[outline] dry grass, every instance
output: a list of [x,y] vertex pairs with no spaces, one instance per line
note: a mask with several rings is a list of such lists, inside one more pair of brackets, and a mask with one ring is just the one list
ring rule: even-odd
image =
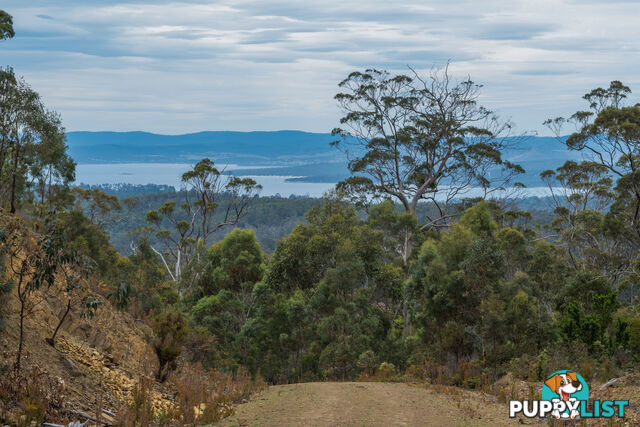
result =
[[510,425],[515,423],[508,418],[506,406],[487,401],[479,395],[453,387],[439,386],[424,387],[398,383],[369,382],[341,383],[324,382],[287,385],[271,387],[250,402],[238,406],[234,415],[222,421],[221,425],[245,426],[250,425],[264,425],[268,426],[297,425],[325,426],[334,425],[478,425]]
[[184,425],[205,425],[214,423],[233,414],[234,410],[233,404],[248,399],[251,395],[264,389],[265,385],[260,377],[254,381],[244,370],[240,370],[236,375],[226,374],[215,370],[207,371],[198,365],[184,364],[170,378],[167,387],[175,392],[173,404],[162,410],[157,410],[154,400],[155,394],[152,389],[154,383],[150,380],[141,380],[135,388],[130,403],[119,411],[119,424],[126,427],[141,426]]
[[508,419],[508,401],[513,399],[520,400],[539,400],[541,396],[541,382],[520,380],[508,375],[488,388],[489,392],[471,390],[454,386],[413,381],[413,383],[383,383],[374,375],[360,382],[350,383],[307,383],[271,387],[250,402],[238,406],[234,415],[222,421],[222,425],[246,426],[251,425],[313,425],[317,426],[332,425],[512,425],[522,424],[578,426],[604,425],[619,426],[640,425],[640,385],[640,374],[624,376],[613,386],[602,389],[599,383],[590,382],[591,398],[603,400],[629,399],[630,403],[622,420],[615,418],[609,420],[597,419],[558,422],[554,419]]
[[5,424],[21,424],[29,425],[33,423],[41,423],[49,419],[66,419],[64,407],[65,395],[64,383],[58,378],[50,375],[38,367],[32,367],[26,372],[17,372],[5,363],[0,366],[0,423]]

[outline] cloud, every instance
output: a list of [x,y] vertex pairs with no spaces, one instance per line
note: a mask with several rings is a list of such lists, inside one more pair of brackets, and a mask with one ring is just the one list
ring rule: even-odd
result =
[[639,3],[561,0],[533,4],[527,0],[499,1],[444,0],[360,1],[328,0],[321,2],[242,0],[203,1],[189,0],[98,0],[90,2],[67,0],[8,0],[1,6],[14,16],[17,37],[0,45],[1,62],[14,66],[43,96],[48,106],[60,112],[69,130],[143,130],[174,133],[222,129],[249,130],[293,128],[326,132],[336,125],[339,114],[333,99],[338,83],[352,70],[374,67],[407,73],[407,64],[425,71],[452,61],[451,70],[462,79],[468,75],[484,85],[482,102],[502,115],[512,117],[520,129],[544,130],[540,125],[544,118],[581,109],[580,95],[617,78],[634,88],[640,84],[640,79],[634,71],[640,64],[635,17],[640,13]]
[[546,33],[552,31],[552,27],[549,25],[533,24],[526,24],[514,22],[512,23],[485,24],[476,32],[477,38],[488,40],[528,40]]

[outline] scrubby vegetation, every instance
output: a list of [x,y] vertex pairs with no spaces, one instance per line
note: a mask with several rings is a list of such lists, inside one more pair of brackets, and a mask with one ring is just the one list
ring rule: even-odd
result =
[[[429,80],[369,70],[349,76],[338,99],[346,114],[336,135],[361,144],[349,165],[353,176],[323,198],[284,205],[306,210],[303,219],[266,254],[253,230],[236,228],[255,205],[259,183],[219,173],[212,160],[204,159],[183,175],[184,191],[170,194],[183,200],[166,200],[167,194],[143,196],[147,222],[131,228],[129,256],[116,252],[106,231],[137,205],[95,189],[71,188],[75,164],[67,154],[60,118],[45,108],[36,92],[7,68],[0,75],[0,275],[1,327],[11,318],[18,333],[0,368],[0,422],[68,419],[72,416],[54,375],[36,369],[24,336],[36,336],[36,327],[45,328],[48,345],[56,347],[70,319],[99,317],[101,310],[113,311],[144,336],[153,357],[153,375],[142,374],[117,409],[124,425],[212,423],[233,412],[232,404],[269,384],[330,380],[372,379],[382,381],[411,378],[438,384],[485,390],[505,375],[538,381],[557,368],[576,368],[588,379],[606,379],[635,369],[640,349],[638,250],[640,246],[640,183],[638,149],[640,141],[640,106],[623,104],[630,91],[619,82],[585,95],[592,111],[575,113],[578,130],[566,140],[570,148],[597,153],[595,161],[571,162],[545,174],[557,204],[553,221],[545,228],[532,228],[529,212],[511,209],[508,201],[486,198],[470,200],[461,197],[467,188],[478,185],[488,194],[525,171],[501,157],[508,126],[476,103],[478,87],[468,80],[454,86],[445,71]],[[38,326],[34,310],[42,303],[63,303],[53,323]],[[268,215],[280,199],[259,204],[259,215]],[[80,371],[59,349],[68,370]],[[556,130],[564,119],[548,122]]]

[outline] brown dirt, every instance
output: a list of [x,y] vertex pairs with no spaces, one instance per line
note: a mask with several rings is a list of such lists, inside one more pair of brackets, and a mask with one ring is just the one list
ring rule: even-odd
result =
[[427,425],[440,426],[487,426],[516,425],[517,421],[508,419],[507,406],[487,400],[483,395],[459,390],[449,393],[429,388],[400,383],[334,383],[326,382],[277,386],[271,387],[249,402],[238,406],[234,415],[222,421],[221,425],[238,426],[251,426],[256,425],[273,426],[294,425],[317,426]]
[[[37,366],[51,377],[59,379],[64,385],[65,408],[92,414],[101,398],[103,408],[115,412],[130,399],[130,392],[141,376],[152,377],[157,365],[157,359],[149,343],[150,328],[127,314],[118,311],[105,300],[93,319],[82,318],[76,310],[68,315],[58,335],[55,348],[46,343],[45,338],[49,337],[65,308],[64,290],[58,288],[63,285],[57,284],[44,295],[37,293],[32,297],[40,302],[25,320],[25,352],[23,356],[23,370],[29,372],[30,367]],[[5,331],[0,334],[0,359],[5,355],[10,360],[1,360],[5,364],[13,362],[18,340],[18,303],[14,290],[7,301],[5,325]],[[159,388],[153,392],[154,406],[158,409],[168,408],[169,402]]]

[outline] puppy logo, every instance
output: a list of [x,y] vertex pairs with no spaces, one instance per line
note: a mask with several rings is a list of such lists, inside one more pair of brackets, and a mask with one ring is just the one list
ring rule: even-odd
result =
[[548,400],[554,403],[554,409],[551,414],[557,418],[569,418],[573,419],[580,415],[579,407],[580,401],[584,401],[588,400],[589,391],[586,382],[578,373],[568,370],[563,371],[557,371],[545,380],[542,392],[542,396],[543,400]]
[[544,418],[550,415],[556,418],[573,419],[578,417],[582,419],[597,418],[611,418],[616,415],[621,419],[625,417],[625,407],[629,406],[629,400],[597,400],[589,401],[589,388],[583,377],[575,371],[564,370],[553,373],[545,380],[542,387],[541,400],[509,400],[509,418],[516,418],[519,414],[527,418]]

